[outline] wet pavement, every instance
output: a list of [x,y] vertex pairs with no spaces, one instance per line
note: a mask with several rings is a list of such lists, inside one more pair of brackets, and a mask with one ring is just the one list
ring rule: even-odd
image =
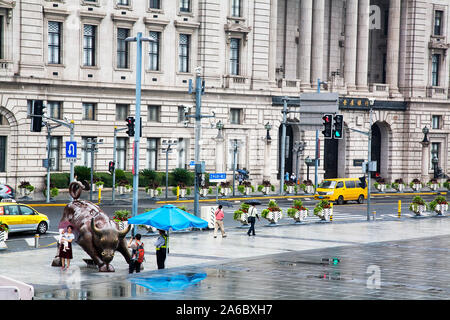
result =
[[170,249],[165,270],[156,270],[156,259],[152,249],[155,236],[145,237],[146,255],[145,269],[139,274],[129,275],[125,260],[118,253],[112,263],[117,270],[113,273],[99,273],[94,269],[87,267],[83,260],[88,257],[78,246],[74,246],[74,257],[69,270],[63,271],[50,265],[57,249],[51,247],[24,251],[0,252],[0,268],[2,274],[35,286],[35,299],[109,300],[118,299],[141,300],[145,299],[172,300],[306,300],[359,299],[369,300],[414,299],[448,299],[450,288],[450,276],[447,271],[450,264],[450,217],[428,217],[423,219],[413,219],[398,221],[387,221],[293,225],[284,225],[277,227],[267,227],[261,222],[256,225],[256,237],[248,237],[245,229],[233,227],[226,228],[229,237],[213,239],[212,231],[171,232]]

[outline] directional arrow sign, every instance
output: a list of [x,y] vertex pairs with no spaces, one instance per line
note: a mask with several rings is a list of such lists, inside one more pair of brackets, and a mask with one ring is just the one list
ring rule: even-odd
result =
[[66,141],[66,158],[77,158],[77,142],[73,141]]

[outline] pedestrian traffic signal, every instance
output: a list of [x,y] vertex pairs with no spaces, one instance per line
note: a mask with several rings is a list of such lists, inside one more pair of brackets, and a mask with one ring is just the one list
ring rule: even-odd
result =
[[42,117],[44,113],[44,108],[45,108],[42,100],[34,100],[30,103],[32,103],[31,108],[31,132],[41,132],[43,124],[43,119]]
[[326,114],[322,117],[323,121],[324,129],[322,132],[322,133],[326,139],[331,139],[332,137],[332,115],[330,114]]
[[126,132],[130,137],[135,135],[135,121],[134,117],[127,117],[126,122],[127,122],[127,126],[128,130]]
[[339,114],[338,114],[334,116],[334,125],[333,138],[338,139],[342,139],[343,137],[343,115]]
[[359,186],[364,189],[366,188],[366,179],[364,175],[363,177],[359,177],[359,181],[360,180]]
[[112,174],[114,172],[115,168],[115,163],[112,161],[109,162],[108,171]]

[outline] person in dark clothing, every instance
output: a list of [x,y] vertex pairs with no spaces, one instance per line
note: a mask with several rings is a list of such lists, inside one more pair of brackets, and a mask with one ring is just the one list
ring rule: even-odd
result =
[[165,261],[167,252],[168,244],[168,237],[165,232],[164,230],[158,230],[160,235],[155,242],[156,252],[157,263],[158,269],[164,269],[165,267]]
[[251,225],[247,233],[249,237],[251,235],[255,236],[255,222],[257,217],[259,222],[260,219],[257,212],[256,205],[254,204],[253,203],[248,212],[249,215],[248,220],[249,221]]

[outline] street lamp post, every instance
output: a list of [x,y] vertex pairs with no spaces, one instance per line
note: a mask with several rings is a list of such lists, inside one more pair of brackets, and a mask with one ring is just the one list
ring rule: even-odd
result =
[[429,157],[430,155],[428,149],[430,142],[428,138],[429,129],[425,126],[422,130],[422,132],[424,136],[423,140],[421,141],[422,149],[422,157],[421,180],[425,181],[426,180],[428,179],[429,175],[428,171],[429,169]]
[[[143,38],[141,32],[138,32],[136,37],[129,37],[124,40],[127,42],[136,42],[137,46],[136,73],[136,110],[135,117],[136,121],[135,127],[133,155],[133,191],[132,214],[133,217],[137,215],[138,205],[139,172],[139,147],[141,131],[141,114],[141,82],[142,60],[142,41],[151,41],[151,38]],[[133,228],[133,236],[136,233],[135,228]]]
[[298,162],[299,154],[301,154],[302,153],[306,145],[306,142],[300,141],[295,141],[294,144],[293,150],[296,155],[296,174],[295,172],[296,178],[296,185],[298,181],[298,180],[299,160]]
[[266,137],[266,141],[270,141],[271,139],[270,135],[269,133],[272,127],[269,122],[267,122],[264,127],[266,129],[267,133]]
[[233,198],[235,195],[235,180],[236,162],[236,158],[238,150],[238,143],[235,139],[233,146]]
[[167,200],[168,198],[168,154],[171,153],[172,149],[171,147],[175,145],[177,145],[178,142],[174,140],[163,140],[161,145],[168,146],[164,149],[161,150],[166,153],[166,172],[165,170],[166,178],[165,176],[166,180],[165,199]]

